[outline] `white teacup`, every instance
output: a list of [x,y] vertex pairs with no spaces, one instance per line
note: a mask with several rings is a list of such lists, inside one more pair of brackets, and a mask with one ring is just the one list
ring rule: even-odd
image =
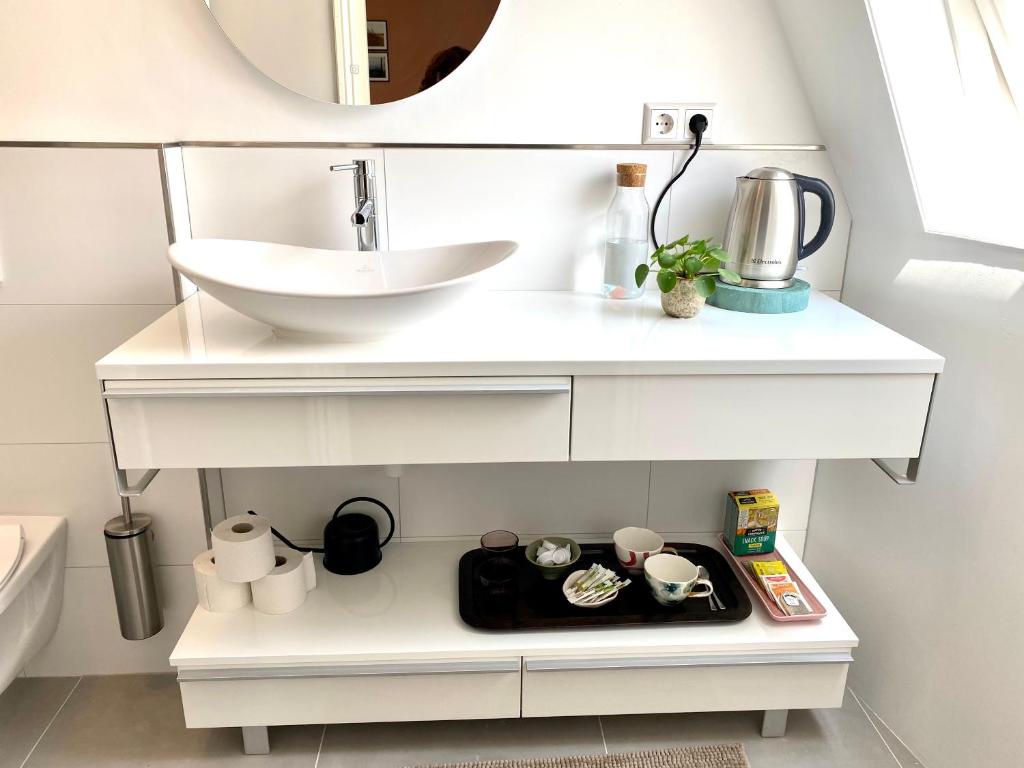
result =
[[[667,606],[677,606],[689,597],[709,597],[713,592],[713,586],[708,579],[700,578],[697,566],[685,558],[674,554],[656,554],[647,559],[644,563],[645,578],[655,599],[661,604]],[[703,585],[706,590],[697,592],[692,591],[697,584]]]
[[671,547],[666,547],[664,540],[660,535],[650,529],[635,527],[626,527],[616,531],[613,535],[616,556],[620,564],[629,571],[637,573],[643,570],[645,561],[652,556],[666,551],[675,552]]

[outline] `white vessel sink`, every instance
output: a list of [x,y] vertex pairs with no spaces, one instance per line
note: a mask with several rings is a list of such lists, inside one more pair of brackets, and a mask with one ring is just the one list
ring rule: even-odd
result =
[[173,244],[168,251],[171,264],[200,288],[242,314],[271,325],[279,336],[336,340],[362,340],[381,337],[437,313],[467,294],[484,273],[501,263],[518,248],[513,241],[480,242],[411,250],[369,252],[328,250],[243,240],[197,239]]

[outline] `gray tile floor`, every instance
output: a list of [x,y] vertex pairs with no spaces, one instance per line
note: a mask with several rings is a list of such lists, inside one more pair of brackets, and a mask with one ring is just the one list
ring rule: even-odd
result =
[[920,765],[874,714],[849,691],[842,709],[791,712],[787,735],[779,739],[760,739],[760,713],[723,713],[481,721],[313,726],[271,728],[271,756],[243,756],[238,729],[188,730],[184,726],[176,682],[172,676],[132,675],[103,677],[18,679],[0,698],[0,768],[37,768],[61,766],[250,766],[305,766],[312,768],[383,768],[457,761],[629,751],[699,743],[743,742],[753,768],[854,768],[916,768]]

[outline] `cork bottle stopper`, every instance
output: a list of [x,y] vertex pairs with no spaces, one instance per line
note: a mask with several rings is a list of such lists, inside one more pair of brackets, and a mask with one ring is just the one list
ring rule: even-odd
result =
[[645,184],[647,165],[643,163],[621,163],[616,165],[617,177],[617,185],[623,187],[643,187]]

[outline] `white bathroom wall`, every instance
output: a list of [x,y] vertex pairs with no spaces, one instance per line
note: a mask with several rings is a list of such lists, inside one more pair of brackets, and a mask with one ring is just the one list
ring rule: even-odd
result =
[[[241,148],[205,147],[183,149],[192,236],[258,240],[321,248],[357,249],[356,230],[348,219],[353,211],[353,177],[351,172],[331,172],[328,167],[358,159],[374,160],[379,209],[386,214],[388,201],[384,154],[380,149],[277,148]],[[379,220],[381,243],[387,245],[389,216],[382,215]]]
[[[524,540],[555,532],[587,539],[606,539],[615,529],[627,525],[648,526],[682,540],[720,532],[726,492],[739,488],[770,487],[782,498],[780,529],[799,550],[803,546],[814,479],[814,461],[712,461],[704,462],[650,462],[435,465],[405,466],[398,478],[390,477],[384,467],[260,469],[223,470],[227,514],[243,514],[251,509],[269,517],[286,536],[305,542],[320,541],[324,525],[339,502],[357,495],[368,495],[384,501],[396,516],[396,537],[405,540],[446,538],[475,539],[488,530],[502,528],[517,531]],[[372,504],[358,503],[351,508],[374,515],[383,531],[387,530],[386,514]]]
[[[372,149],[187,147],[183,150],[193,236],[268,240],[324,248],[355,248],[355,232],[347,220],[352,210],[352,181],[348,174],[330,174],[328,165],[359,158],[376,160],[382,210],[382,238],[398,249],[476,240],[513,239],[521,245],[514,258],[485,278],[489,287],[506,290],[599,290],[602,271],[605,211],[614,192],[616,162],[647,163],[647,197],[651,203],[688,154],[670,150],[468,149]],[[749,150],[705,150],[693,163],[663,204],[658,221],[659,240],[688,233],[722,239],[737,176],[759,166],[773,165],[825,179],[836,191],[836,219],[832,236],[818,253],[805,261],[801,276],[821,291],[839,291],[842,285],[850,218],[841,187],[825,151]],[[813,234],[818,224],[817,200],[809,196],[806,231]]]
[[632,143],[639,141],[644,101],[717,102],[715,135],[720,143],[818,143],[819,138],[769,0],[505,0],[470,61],[439,85],[410,99],[365,110],[318,103],[284,90],[245,61],[219,29],[202,0],[35,0],[4,3],[0,39],[0,139],[75,141],[338,141],[541,144]]
[[[806,562],[862,639],[850,676],[853,689],[900,735],[929,768],[1021,765],[1020,718],[1024,671],[1019,642],[1024,633],[1017,543],[1024,538],[1024,520],[1018,513],[1024,450],[1019,431],[1024,418],[1024,251],[924,233],[864,0],[779,0],[778,6],[800,61],[800,69],[855,217],[843,298],[851,306],[946,356],[946,367],[938,382],[918,485],[898,488],[868,462],[821,462],[815,487]],[[974,158],[973,139],[961,151]],[[990,172],[1011,173],[1013,169],[988,167]]]
[[157,549],[160,577],[169,605],[167,630],[151,640],[134,644],[119,637],[102,532],[104,522],[120,513],[93,365],[98,358],[167,311],[174,302],[170,274],[164,255],[167,235],[156,150],[141,149],[57,149],[0,147],[0,393],[0,514],[61,515],[70,520],[65,605],[55,639],[31,664],[28,672],[41,675],[116,672],[161,668],[191,605],[190,562],[206,542],[195,472],[163,472],[135,509],[153,514],[160,532]]

